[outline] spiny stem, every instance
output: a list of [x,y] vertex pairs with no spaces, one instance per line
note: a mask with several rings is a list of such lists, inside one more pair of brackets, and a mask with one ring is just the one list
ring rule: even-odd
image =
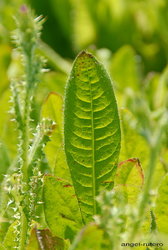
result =
[[23,209],[22,208],[21,215],[21,228],[20,239],[19,246],[19,250],[23,250],[25,249],[25,245],[27,236],[27,227],[28,229],[27,219],[24,212],[23,213]]
[[17,28],[14,33],[13,37],[22,57],[25,75],[24,75],[22,83],[22,88],[15,91],[16,84],[13,88],[13,99],[14,103],[16,120],[18,124],[18,129],[20,133],[19,141],[19,146],[18,150],[19,160],[20,165],[19,174],[21,174],[20,182],[19,197],[19,207],[21,218],[21,223],[19,244],[18,249],[21,250],[26,250],[27,236],[31,221],[30,211],[30,207],[31,203],[29,191],[30,184],[29,167],[29,159],[30,137],[29,139],[30,131],[30,117],[32,101],[40,72],[41,72],[42,62],[41,58],[36,54],[36,50],[38,46],[38,42],[40,37],[43,20],[41,16],[36,18],[35,18],[31,11],[25,6],[20,9],[21,11],[17,19]]
[[[22,147],[23,151],[22,158],[23,163],[22,168],[22,173],[23,189],[23,193],[27,196],[28,186],[28,159],[29,141],[29,129],[30,123],[29,125],[30,115],[30,106],[29,91],[28,89],[25,98],[24,114],[23,115],[24,119],[23,123],[22,138]],[[22,198],[27,200],[21,201],[25,203],[24,204],[22,208],[21,209],[21,230],[20,237],[19,250],[24,250],[25,248],[26,241],[27,235],[28,223],[25,212],[24,211],[26,207],[25,206],[25,205],[28,206],[28,204],[26,204],[28,201],[27,197],[24,197]]]
[[29,117],[30,113],[29,115],[30,104],[29,99],[28,101],[27,96],[25,101],[24,116],[24,120],[23,133],[22,140],[23,146],[22,144],[23,152],[22,158],[23,162],[22,170],[23,174],[23,181],[26,182],[27,182],[28,177],[27,176],[28,159],[29,140],[29,119],[30,119]]

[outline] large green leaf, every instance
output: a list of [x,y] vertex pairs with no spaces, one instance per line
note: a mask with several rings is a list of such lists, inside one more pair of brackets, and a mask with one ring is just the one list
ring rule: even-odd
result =
[[90,221],[92,215],[97,213],[97,206],[95,198],[102,189],[112,188],[115,172],[117,165],[120,148],[120,125],[116,101],[113,90],[111,81],[102,64],[101,64],[90,54],[84,51],[79,55],[74,63],[73,67],[67,86],[65,100],[64,121],[65,151],[73,182],[82,214],[84,222]]
[[159,232],[163,233],[168,234],[168,199],[168,175],[166,175],[161,183],[161,184],[159,188],[157,197],[156,202],[156,206],[155,210],[156,220],[157,227]]
[[82,222],[81,215],[79,209],[73,186],[68,182],[62,179],[53,177],[54,176],[45,176],[44,181],[44,209],[46,221],[50,228],[53,235],[59,237],[66,239],[72,239],[77,229],[81,228]]

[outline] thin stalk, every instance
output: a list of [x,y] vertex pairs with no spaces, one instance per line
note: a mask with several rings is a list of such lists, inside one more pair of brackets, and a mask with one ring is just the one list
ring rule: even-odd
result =
[[151,146],[150,153],[150,157],[148,169],[146,175],[146,180],[145,184],[142,198],[139,205],[137,220],[135,222],[133,226],[133,229],[131,233],[130,242],[133,241],[139,229],[145,212],[147,204],[148,204],[150,196],[149,192],[150,190],[156,165],[158,155],[160,147],[161,138],[162,136],[163,128],[161,128],[159,134],[157,135],[157,139],[153,146]]
[[25,248],[26,241],[27,235],[27,230],[28,226],[27,219],[23,210],[22,208],[21,215],[21,228],[20,239],[19,246],[19,250],[24,250]]
[[23,177],[23,182],[27,183],[28,178],[27,174],[28,160],[29,141],[29,121],[30,117],[29,119],[30,113],[29,115],[30,104],[29,100],[27,98],[29,98],[27,94],[26,98],[25,102],[24,115],[24,124],[22,140],[23,144],[22,146],[23,148],[23,153],[22,157],[23,163],[22,169]]
[[64,59],[58,54],[50,47],[45,43],[41,41],[40,40],[40,45],[39,49],[42,53],[53,65],[56,69],[56,70],[60,70],[62,72],[66,74],[69,74],[71,70],[72,65],[71,64],[70,62]]
[[[26,118],[25,121],[23,135],[23,150],[22,161],[23,159],[22,171],[23,179],[22,177],[23,185],[23,191],[25,194],[28,190],[28,176],[27,172],[28,166],[28,157],[29,139],[29,126],[28,117],[24,117]],[[25,206],[21,207],[21,230],[20,237],[19,250],[24,250],[25,248],[26,240],[27,236],[28,224],[25,212],[24,211],[24,207]],[[25,112],[25,116],[29,116],[29,115],[26,110]],[[30,105],[25,105],[25,107],[29,106]]]
[[[30,114],[30,105],[31,107],[30,98],[30,92],[29,88],[26,88],[25,103],[24,108],[24,112],[23,117],[24,117],[23,121],[22,138],[22,147],[23,151],[22,158],[23,165],[22,166],[22,171],[23,191],[26,196],[29,188],[28,183],[28,160],[29,144],[29,140]],[[25,248],[27,236],[28,226],[28,221],[25,212],[25,210],[26,208],[24,204],[22,208],[21,206],[21,230],[20,235],[19,250],[24,250]],[[29,86],[29,82],[31,79],[32,62],[31,57],[29,59],[28,57],[26,63],[27,69],[26,75],[27,83],[26,81],[27,86]],[[28,201],[27,197],[24,196],[22,203],[27,205],[28,207]]]
[[151,185],[152,180],[155,168],[157,156],[157,152],[155,148],[152,148],[150,154],[149,171],[147,172],[146,183],[145,188],[144,186],[144,191],[142,199],[140,203],[138,213],[138,217],[134,225],[131,236],[131,240],[133,240],[140,226],[142,218],[143,218],[147,203],[148,203],[149,197],[149,192]]

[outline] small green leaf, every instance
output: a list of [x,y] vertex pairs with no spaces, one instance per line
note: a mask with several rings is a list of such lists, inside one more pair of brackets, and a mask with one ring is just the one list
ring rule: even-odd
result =
[[163,233],[168,234],[168,199],[168,175],[166,175],[161,183],[161,184],[159,188],[157,197],[156,202],[156,206],[154,212],[156,216],[156,221],[157,227],[159,232]]
[[40,250],[39,242],[38,242],[37,238],[36,229],[34,228],[31,230],[29,242],[27,247],[26,250]]
[[131,158],[133,159],[129,159],[120,163],[117,169],[117,171],[115,179],[115,190],[124,194],[128,200],[129,203],[135,203],[140,192],[141,192],[144,181],[144,176],[142,168],[140,163],[138,159],[136,158]]
[[64,240],[61,238],[57,237],[53,237],[49,229],[45,229],[41,230],[37,230],[37,237],[39,242],[42,247],[43,245],[43,249],[56,250],[54,249],[59,250],[67,250],[68,248],[68,241]]
[[150,211],[151,221],[151,232],[154,233],[156,232],[157,228],[156,220],[154,212],[152,210]]
[[68,182],[59,178],[56,178],[52,176],[45,176],[44,179],[44,189],[43,193],[44,201],[44,209],[46,221],[50,228],[53,235],[56,236],[66,239],[72,239],[74,235],[75,232],[81,227],[82,223],[81,215],[79,209],[73,186]]
[[70,77],[67,84],[65,100],[64,123],[65,151],[75,190],[84,222],[87,222],[91,220],[93,214],[98,213],[97,204],[95,198],[102,189],[112,189],[114,177],[117,165],[120,148],[120,125],[116,101],[111,81],[103,66],[90,54],[84,51],[78,55],[78,56],[74,63]]
[[61,95],[58,94],[54,92],[51,92],[48,96],[46,100],[43,105],[42,110],[42,117],[51,119],[51,120],[55,121],[57,125],[57,129],[60,137],[62,136],[62,130],[61,132],[62,127],[62,123],[63,123],[62,119],[63,105],[63,101]]
[[26,250],[39,250],[43,249],[54,250],[68,250],[68,241],[66,241],[58,237],[53,237],[52,234],[49,229],[41,229],[33,228],[31,232],[29,243]]
[[61,96],[53,92],[49,94],[45,102],[42,107],[42,115],[41,113],[42,118],[47,118],[52,120],[56,123],[56,127],[55,130],[51,136],[51,140],[47,145],[45,148],[45,150],[46,156],[49,162],[50,167],[53,169],[55,168],[55,163],[59,150],[62,146],[62,134],[61,130],[62,126],[62,105],[63,105]]
[[45,153],[47,158],[49,162],[49,164],[52,170],[55,175],[60,177],[61,178],[67,178],[65,179],[71,181],[69,170],[67,166],[64,150],[63,152],[63,136],[62,132],[63,122],[63,102],[62,97],[58,94],[54,92],[51,92],[48,96],[42,108],[42,112],[41,116],[44,118],[48,118],[52,120],[56,123],[55,129],[52,134],[50,140],[47,144],[45,148]]

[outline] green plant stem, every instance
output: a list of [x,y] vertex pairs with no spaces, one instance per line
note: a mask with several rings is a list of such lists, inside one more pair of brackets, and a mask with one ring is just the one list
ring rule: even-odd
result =
[[31,177],[28,170],[29,168],[29,161],[30,139],[29,137],[30,133],[30,117],[32,104],[32,100],[34,96],[34,93],[42,67],[42,60],[36,53],[38,46],[38,41],[40,37],[42,25],[42,16],[35,18],[31,10],[25,6],[20,9],[20,13],[16,23],[17,24],[17,28],[14,34],[14,39],[22,57],[22,60],[24,68],[24,74],[21,80],[22,85],[16,84],[12,85],[13,89],[13,99],[15,111],[16,120],[18,124],[18,131],[20,132],[18,153],[18,157],[19,161],[18,164],[19,170],[18,189],[18,204],[20,215],[20,236],[19,241],[17,245],[17,249],[21,250],[25,250],[26,248],[28,232],[30,225],[31,221],[30,210],[31,200],[30,193]]
[[66,74],[69,74],[72,66],[71,63],[64,59],[52,49],[45,43],[41,41],[40,40],[40,45],[39,49],[42,53],[53,65],[56,69],[56,70],[60,70],[62,72]]
[[[24,117],[24,121],[23,136],[22,140],[23,144],[23,154],[22,158],[23,162],[22,170],[23,176],[23,180],[26,184],[27,182],[28,177],[27,175],[28,159],[29,140],[29,111],[28,111],[30,107],[29,107],[30,105],[28,99],[27,101],[26,99],[25,109],[24,113],[25,113]],[[27,97],[25,98],[27,99]]]
[[147,172],[146,183],[144,189],[144,191],[142,199],[140,203],[139,209],[138,212],[138,217],[135,223],[132,231],[131,240],[133,240],[137,232],[144,214],[146,206],[148,202],[149,198],[149,192],[151,185],[151,183],[155,167],[156,163],[157,155],[156,149],[154,148],[152,149],[151,150],[150,156],[149,171]]
[[[22,177],[23,187],[23,192],[26,194],[28,190],[28,176],[27,172],[28,166],[28,157],[29,139],[29,104],[30,106],[29,101],[25,103],[25,112],[24,110],[25,116],[24,118],[25,122],[23,132],[23,136],[22,141],[23,145],[23,150],[22,161],[23,159],[22,171],[23,179]],[[20,237],[19,250],[24,250],[25,248],[27,233],[28,225],[26,215],[24,211],[24,204],[23,207],[21,209],[21,232]],[[24,202],[25,205],[25,201],[21,201]]]
[[158,155],[160,147],[160,145],[163,129],[160,129],[160,131],[157,137],[155,144],[152,147],[151,145],[150,153],[150,157],[148,169],[146,175],[146,181],[145,183],[143,195],[139,206],[137,219],[134,224],[133,227],[131,234],[130,241],[131,242],[133,241],[137,233],[143,218],[147,204],[148,204],[150,195],[149,193],[151,186],[155,169]]
[[[29,141],[29,133],[30,109],[30,92],[29,88],[26,88],[25,103],[24,108],[23,121],[22,140],[22,147],[23,151],[22,158],[23,163],[22,168],[22,184],[23,190],[22,190],[24,194],[23,197],[24,200],[22,201],[23,205],[21,209],[21,230],[20,237],[19,250],[24,250],[25,248],[26,241],[27,237],[28,223],[25,211],[27,209],[26,206],[28,207],[28,203],[27,194],[29,188],[28,185],[28,161]],[[27,86],[29,86],[29,82],[31,79],[31,67],[32,69],[31,59],[28,59],[27,62],[27,68],[26,72],[27,80]]]
[[28,229],[27,219],[23,210],[22,208],[21,217],[21,230],[20,237],[19,250],[23,250],[25,249],[25,245],[27,236],[27,227]]

